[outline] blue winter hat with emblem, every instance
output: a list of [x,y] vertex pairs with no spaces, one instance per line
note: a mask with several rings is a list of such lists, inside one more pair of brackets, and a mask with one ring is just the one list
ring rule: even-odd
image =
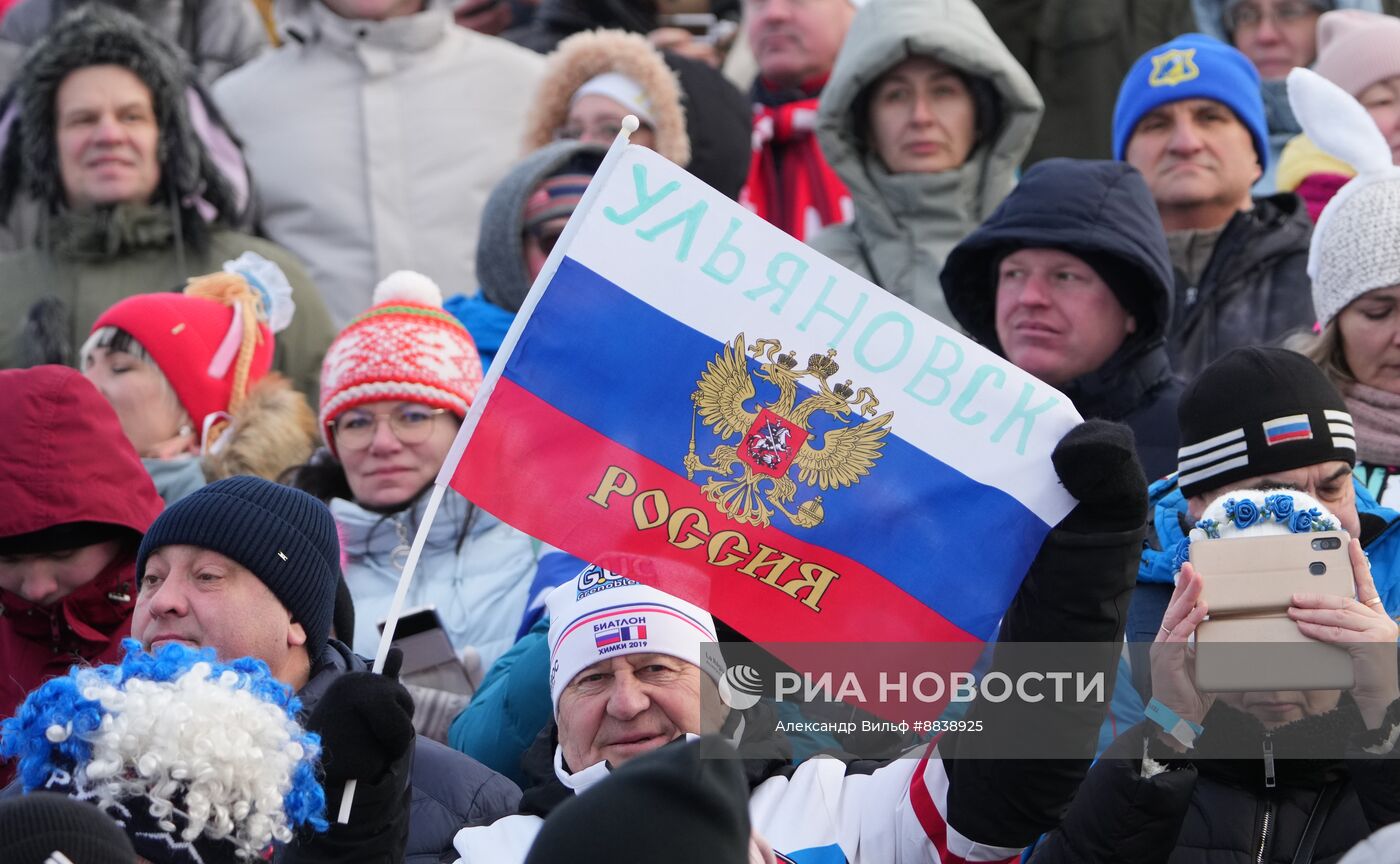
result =
[[1226,105],[1250,132],[1261,168],[1267,169],[1269,159],[1268,134],[1258,72],[1247,57],[1234,48],[1210,36],[1195,33],[1184,35],[1148,51],[1134,63],[1121,85],[1113,117],[1113,156],[1122,161],[1133,131],[1143,116],[1163,104],[1190,99],[1209,99]]
[[339,575],[340,545],[335,523],[329,509],[310,494],[257,477],[242,475],[222,479],[176,501],[157,518],[143,539],[137,554],[137,574],[144,574],[147,558],[163,546],[186,545],[217,552],[242,565],[262,581],[306,632],[308,653],[314,664],[329,636]]

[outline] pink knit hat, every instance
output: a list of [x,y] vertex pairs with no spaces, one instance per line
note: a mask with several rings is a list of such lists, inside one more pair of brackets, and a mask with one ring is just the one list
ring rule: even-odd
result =
[[484,373],[474,342],[462,323],[444,310],[440,290],[430,278],[411,271],[398,271],[385,278],[375,290],[373,307],[357,317],[331,342],[322,367],[320,421],[327,445],[336,453],[331,426],[343,412],[360,405],[380,401],[409,401],[446,409],[464,418],[482,382]]
[[1400,17],[1351,9],[1327,11],[1318,19],[1317,32],[1318,55],[1314,67],[1315,71],[1355,97],[1371,85],[1391,77],[1400,76]]

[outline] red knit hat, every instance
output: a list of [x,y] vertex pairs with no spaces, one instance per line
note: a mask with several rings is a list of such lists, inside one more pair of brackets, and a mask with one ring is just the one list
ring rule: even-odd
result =
[[374,291],[374,306],[354,319],[329,346],[322,368],[320,420],[326,443],[334,455],[335,447],[331,426],[343,412],[363,404],[384,401],[408,401],[448,410],[464,418],[481,384],[484,374],[475,344],[465,327],[443,308],[440,289],[431,279],[413,271],[398,271],[385,278]]
[[271,366],[274,347],[273,333],[289,324],[293,307],[286,277],[276,265],[253,253],[246,253],[236,261],[226,262],[223,272],[191,278],[183,292],[136,295],[118,302],[97,319],[92,330],[114,326],[133,336],[170,383],[184,409],[189,413],[197,439],[203,443],[208,432],[222,427],[220,415],[237,411],[251,386],[267,374]]

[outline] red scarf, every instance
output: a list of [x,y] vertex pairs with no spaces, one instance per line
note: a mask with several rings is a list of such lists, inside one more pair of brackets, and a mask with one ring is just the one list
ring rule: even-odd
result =
[[755,104],[749,179],[740,196],[740,203],[771,223],[800,240],[806,240],[822,226],[848,221],[851,208],[850,197],[844,184],[827,163],[820,150],[815,132],[818,98],[814,96],[776,106]]

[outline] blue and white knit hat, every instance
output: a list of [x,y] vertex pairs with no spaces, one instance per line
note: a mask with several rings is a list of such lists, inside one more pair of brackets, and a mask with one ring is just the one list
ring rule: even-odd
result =
[[303,730],[296,720],[300,704],[287,686],[274,678],[264,662],[246,657],[227,665],[216,661],[213,650],[170,644],[151,656],[134,640],[123,641],[126,654],[120,665],[72,668],[67,676],[50,680],[29,695],[13,717],[0,724],[0,756],[17,759],[23,789],[57,791],[95,804],[121,825],[140,856],[156,864],[220,864],[256,859],[274,843],[288,843],[300,826],[326,830],[324,792],[316,776],[320,737]]
[[684,600],[592,564],[574,579],[555,588],[548,596],[551,697],[557,714],[560,694],[577,674],[602,659],[640,653],[657,653],[676,657],[698,666],[718,684],[725,672],[717,652],[702,650],[705,644],[719,641],[711,613]]

